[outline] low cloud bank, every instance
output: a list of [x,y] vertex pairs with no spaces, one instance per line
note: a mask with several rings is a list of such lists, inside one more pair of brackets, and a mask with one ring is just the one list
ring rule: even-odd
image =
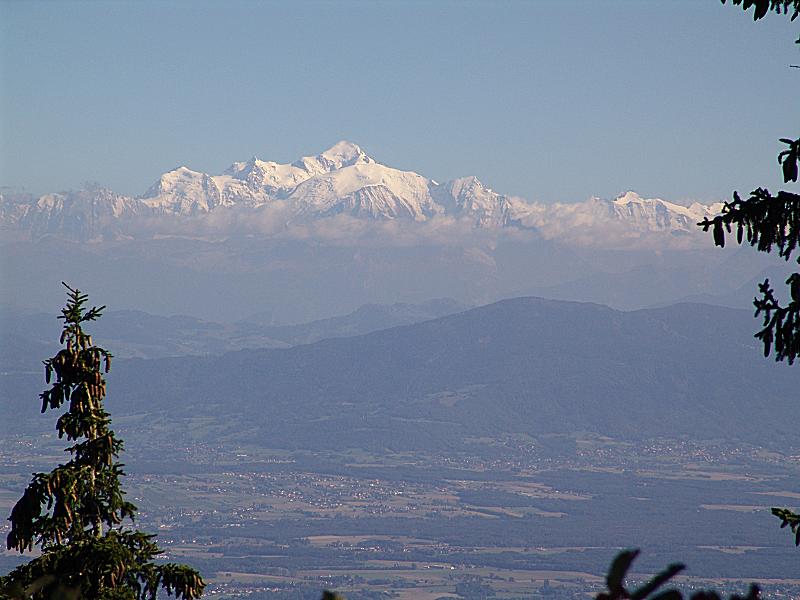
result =
[[170,236],[216,240],[245,236],[284,240],[293,240],[345,246],[397,246],[432,245],[455,246],[490,245],[504,241],[527,241],[542,239],[565,245],[611,249],[695,249],[709,245],[707,237],[695,223],[701,218],[699,214],[673,214],[655,209],[647,213],[620,210],[619,206],[595,198],[579,203],[527,204],[516,214],[512,226],[485,228],[476,227],[472,218],[440,215],[421,221],[398,219],[375,220],[343,214],[311,218],[298,218],[287,201],[277,201],[256,209],[228,208],[191,216],[164,216],[133,219],[124,230],[126,234],[137,238]]

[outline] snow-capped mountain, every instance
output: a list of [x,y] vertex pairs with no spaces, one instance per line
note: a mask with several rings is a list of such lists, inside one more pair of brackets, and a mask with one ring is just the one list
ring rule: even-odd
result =
[[223,199],[222,192],[212,177],[204,173],[193,171],[183,166],[162,175],[158,181],[139,199],[142,203],[157,212],[179,215],[206,213],[223,206],[233,206],[236,202],[230,198]]
[[591,232],[597,229],[619,229],[619,235],[628,237],[657,232],[689,234],[697,230],[695,223],[718,212],[721,206],[694,204],[688,207],[657,199],[645,199],[631,191],[611,201],[595,198],[575,204],[540,204],[509,197],[488,189],[475,177],[458,178],[441,184],[414,172],[399,170],[379,163],[354,143],[343,141],[315,156],[305,156],[288,165],[254,158],[233,164],[219,175],[203,173],[182,166],[163,174],[143,195],[133,199],[99,187],[32,198],[0,194],[0,226],[7,230],[22,230],[34,237],[50,234],[82,240],[108,239],[125,235],[144,236],[155,233],[175,233],[168,230],[185,217],[201,218],[216,213],[254,217],[280,202],[286,226],[343,214],[362,219],[422,222],[446,216],[485,229],[513,227],[536,230],[545,237],[569,236],[569,231]]
[[484,187],[476,177],[470,176],[449,181],[440,187],[436,196],[442,207],[450,214],[459,214],[473,219],[477,227],[503,227],[514,223],[527,212],[528,205],[517,199],[512,199],[494,192],[490,189]]
[[0,226],[18,229],[28,232],[35,238],[50,234],[77,240],[92,240],[106,238],[115,238],[123,235],[126,222],[138,217],[145,217],[151,214],[149,207],[134,199],[119,195],[105,188],[92,186],[78,191],[46,194],[34,199],[28,199],[0,194]]
[[[624,221],[634,221],[642,224],[646,224],[648,229],[652,231],[677,230],[690,230],[696,227],[697,222],[707,216],[713,216],[719,213],[722,207],[721,202],[708,206],[696,202],[687,207],[659,199],[645,200],[634,192],[630,191],[606,204],[610,219]],[[593,199],[597,203],[604,203],[598,199]]]
[[631,190],[611,200],[594,197],[578,203],[531,204],[519,203],[515,205],[515,212],[521,224],[539,231],[547,238],[566,236],[574,240],[586,238],[602,233],[606,235],[613,231],[619,238],[633,238],[648,234],[670,234],[674,236],[685,236],[698,234],[699,229],[696,224],[706,216],[712,217],[720,213],[723,206],[721,202],[705,205],[696,202],[687,207],[660,199],[646,199]]
[[406,218],[416,221],[422,221],[442,212],[431,196],[432,181],[416,173],[400,171],[374,162],[356,164],[313,177],[300,184],[290,195],[289,199],[300,215],[325,216],[344,213],[355,216],[382,219]]

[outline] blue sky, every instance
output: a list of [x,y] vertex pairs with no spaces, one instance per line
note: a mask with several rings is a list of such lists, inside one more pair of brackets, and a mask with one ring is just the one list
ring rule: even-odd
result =
[[23,187],[36,193],[61,190],[93,180],[125,194],[141,194],[164,171],[179,165],[214,173],[251,156],[286,162],[320,151],[341,139],[353,140],[381,162],[443,180],[472,173],[498,191],[540,201],[582,200],[591,195],[614,196],[627,189],[672,200],[727,198],[733,189],[747,191],[759,185],[778,187],[777,138],[797,134],[800,73],[787,65],[800,62],[800,48],[796,43],[800,22],[774,15],[756,23],[738,8],[712,0],[500,2],[17,2],[0,0],[0,185]]

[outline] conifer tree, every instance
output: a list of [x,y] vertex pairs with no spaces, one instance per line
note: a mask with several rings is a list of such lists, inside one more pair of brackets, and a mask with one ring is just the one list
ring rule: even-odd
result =
[[[725,203],[721,214],[712,219],[705,218],[699,225],[706,231],[712,231],[715,245],[724,247],[728,236],[736,228],[736,241],[740,244],[746,241],[760,251],[767,252],[777,249],[779,256],[789,261],[796,251],[800,252],[800,194],[780,190],[773,196],[767,189],[757,188],[744,200],[734,191],[732,202]],[[773,352],[777,361],[785,360],[791,365],[800,354],[800,273],[792,273],[785,282],[788,287],[789,300],[783,303],[777,297],[768,279],[759,285],[760,297],[754,298],[755,314],[763,318],[762,327],[755,335],[763,344],[765,357]],[[628,590],[624,584],[625,576],[640,551],[628,550],[618,554],[610,566],[606,579],[608,590],[597,595],[595,600],[621,600],[627,598],[642,600],[683,600],[683,594],[675,589],[657,591],[685,567],[680,564],[673,564],[637,590]],[[732,4],[748,12],[752,7],[754,21],[763,18],[770,12],[787,15],[794,21],[800,14],[800,0],[732,0]],[[797,183],[800,169],[800,139],[783,138],[779,141],[787,146],[778,155],[778,162],[781,166],[784,183]],[[796,545],[800,545],[800,515],[788,509],[773,508],[771,512],[781,520],[781,527],[789,527],[794,535]],[[699,591],[691,595],[691,600],[720,600],[721,595],[713,591]],[[733,595],[730,600],[757,600],[760,596],[758,586],[752,586],[746,596]],[[800,36],[795,43],[800,44]]]
[[[788,261],[798,252],[796,263],[800,263],[800,194],[782,190],[773,195],[765,188],[757,188],[744,200],[734,191],[732,202],[725,203],[721,214],[710,220],[706,218],[699,225],[706,231],[712,230],[715,244],[724,248],[727,234],[731,234],[736,228],[736,240],[740,245],[745,240],[760,251],[768,253],[777,248],[779,256]],[[800,354],[800,271],[789,275],[785,282],[788,288],[788,300],[781,302],[767,278],[759,287],[760,297],[754,297],[755,316],[762,316],[762,328],[754,335],[762,342],[765,357],[773,353],[777,361],[785,360],[791,365]],[[800,16],[800,0],[732,0],[734,5],[738,5],[746,11],[753,7],[754,21],[763,18],[770,11],[791,16],[792,21]],[[783,138],[779,141],[786,146],[777,156],[785,184],[797,183],[800,176],[800,139]],[[800,546],[800,514],[786,508],[772,508],[772,513],[781,520],[781,527],[789,527],[794,535],[795,544]],[[800,44],[800,36],[795,43]]]
[[83,324],[98,319],[105,307],[87,308],[88,296],[64,284],[68,291],[68,301],[59,318],[64,321],[61,342],[64,348],[44,363],[46,382],[52,386],[40,394],[42,412],[68,407],[55,423],[58,435],[73,444],[66,449],[71,458],[48,473],[36,473],[11,512],[11,530],[7,538],[7,548],[24,553],[38,547],[42,554],[0,578],[0,598],[47,600],[154,600],[160,590],[184,600],[199,598],[205,585],[199,573],[188,566],[153,562],[161,552],[151,535],[132,528],[137,508],[126,499],[119,480],[124,474],[118,458],[124,444],[110,428],[111,420],[103,405],[107,387],[102,371],[109,372],[112,356],[110,352],[94,344],[90,335],[83,331]]
[[[779,256],[788,261],[799,248],[800,238],[800,194],[782,190],[773,195],[766,189],[759,188],[750,193],[750,198],[742,199],[736,191],[732,201],[724,204],[722,214],[699,223],[705,231],[712,230],[715,244],[724,248],[727,234],[732,234],[735,227],[737,243],[746,241],[760,251],[767,252],[777,249]],[[768,279],[759,285],[759,297],[754,298],[755,316],[762,316],[762,327],[755,335],[762,343],[765,357],[773,353],[777,361],[785,360],[791,365],[800,354],[800,273],[794,272],[785,281],[788,288],[788,300],[781,302]],[[779,140],[789,147],[778,155],[786,183],[797,181],[800,161],[800,138],[793,140],[787,138]],[[796,260],[800,264],[800,252]]]
[[[780,14],[790,14],[792,20],[796,19],[800,14],[800,0],[732,0],[732,4],[741,7],[745,12],[752,8],[754,20],[758,20],[764,17],[771,11]],[[722,4],[726,4],[726,0],[721,0]]]
[[[788,261],[798,252],[797,262],[800,263],[800,194],[783,190],[774,195],[764,188],[759,187],[743,200],[737,192],[733,192],[733,200],[724,204],[722,214],[712,219],[705,218],[699,225],[706,231],[712,230],[715,245],[725,247],[726,234],[732,234],[735,228],[737,243],[742,244],[745,240],[760,251],[769,253],[776,248],[780,257]],[[763,317],[762,327],[755,335],[762,342],[765,357],[773,353],[777,361],[785,360],[791,365],[800,354],[800,273],[791,273],[785,282],[788,288],[788,300],[781,302],[767,278],[759,287],[760,297],[754,298],[755,315]],[[763,18],[771,11],[787,15],[794,21],[800,14],[800,0],[732,0],[734,5],[738,5],[746,11],[753,7],[754,21]],[[800,169],[800,139],[783,138],[779,141],[785,146],[778,155],[778,162],[781,167],[784,183],[797,183]]]

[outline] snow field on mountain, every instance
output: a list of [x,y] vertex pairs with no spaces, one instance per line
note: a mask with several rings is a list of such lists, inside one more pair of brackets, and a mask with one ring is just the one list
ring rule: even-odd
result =
[[[99,187],[60,194],[47,194],[35,199],[0,194],[0,224],[6,229],[24,230],[34,237],[51,234],[86,240],[108,239],[123,236],[184,235],[214,230],[217,235],[237,234],[236,228],[247,222],[249,231],[269,236],[282,229],[313,236],[315,231],[333,233],[331,229],[346,222],[340,217],[347,216],[370,223],[393,221],[415,224],[437,220],[440,233],[449,227],[462,231],[465,221],[474,229],[497,231],[520,230],[549,239],[561,239],[569,243],[613,245],[658,234],[665,238],[658,243],[685,245],[701,238],[696,223],[705,217],[718,214],[723,204],[704,205],[696,202],[687,207],[660,199],[645,199],[630,190],[612,201],[593,197],[583,202],[542,204],[500,194],[484,187],[474,175],[440,183],[416,173],[397,169],[378,163],[354,143],[343,141],[315,156],[305,156],[288,165],[254,158],[234,163],[220,175],[211,175],[182,167],[164,173],[140,198],[130,198]],[[336,221],[324,224],[315,222],[340,216]],[[262,220],[269,224],[264,230],[257,226]],[[369,227],[357,226],[355,230],[366,231]]]

